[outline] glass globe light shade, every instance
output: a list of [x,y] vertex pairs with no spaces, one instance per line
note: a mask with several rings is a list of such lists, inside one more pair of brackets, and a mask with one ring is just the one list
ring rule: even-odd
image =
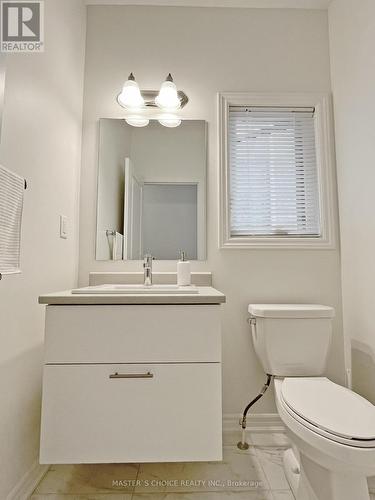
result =
[[178,95],[176,86],[173,81],[171,74],[169,74],[166,79],[162,84],[158,96],[155,98],[155,102],[158,107],[168,109],[176,109],[180,108],[181,104]]
[[124,84],[121,93],[118,95],[117,100],[120,105],[124,107],[131,108],[138,108],[144,106],[144,100],[141,94],[138,84],[135,80],[133,74],[131,73],[128,79]]

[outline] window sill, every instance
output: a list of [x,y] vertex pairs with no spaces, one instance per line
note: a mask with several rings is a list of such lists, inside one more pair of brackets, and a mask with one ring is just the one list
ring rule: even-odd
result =
[[334,249],[335,247],[334,241],[323,237],[318,238],[290,237],[283,238],[279,237],[275,238],[271,237],[230,237],[221,242],[219,248],[222,249],[288,249],[304,249],[308,250],[321,249]]

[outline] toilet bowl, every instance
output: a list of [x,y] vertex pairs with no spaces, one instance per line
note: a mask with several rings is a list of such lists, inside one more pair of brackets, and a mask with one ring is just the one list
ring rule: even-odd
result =
[[[326,378],[296,378],[274,379],[276,405],[278,412],[287,429],[287,433],[298,450],[299,475],[291,486],[297,500],[369,500],[367,476],[375,475],[375,407],[355,393],[332,382]],[[287,477],[293,477],[290,470],[286,472]],[[321,398],[320,404],[316,404],[317,396]],[[292,461],[284,460],[286,465]],[[343,418],[336,418],[340,413]]]
[[375,406],[354,392],[323,377],[331,338],[331,322],[335,311],[328,306],[296,304],[250,304],[248,309],[251,315],[250,322],[254,347],[266,373],[274,376],[274,383],[276,406],[293,446],[283,454],[285,473],[296,500],[369,500],[367,477],[375,474]]

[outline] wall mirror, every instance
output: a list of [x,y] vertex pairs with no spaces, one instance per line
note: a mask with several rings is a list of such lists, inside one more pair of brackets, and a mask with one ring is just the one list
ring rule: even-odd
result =
[[177,128],[166,128],[153,119],[147,127],[132,127],[122,119],[112,119],[102,118],[99,125],[99,160],[98,173],[96,260],[117,260],[142,259],[146,253],[151,253],[156,259],[167,260],[176,260],[181,250],[185,251],[190,260],[204,260],[206,256],[206,122],[201,120],[184,120]]

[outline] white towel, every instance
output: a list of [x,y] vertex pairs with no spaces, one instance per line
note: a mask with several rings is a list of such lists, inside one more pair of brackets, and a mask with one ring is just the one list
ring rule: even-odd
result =
[[21,225],[25,182],[24,179],[0,165],[0,274],[20,273],[20,253]]
[[113,260],[122,260],[123,258],[123,236],[120,232],[115,232],[113,239]]

